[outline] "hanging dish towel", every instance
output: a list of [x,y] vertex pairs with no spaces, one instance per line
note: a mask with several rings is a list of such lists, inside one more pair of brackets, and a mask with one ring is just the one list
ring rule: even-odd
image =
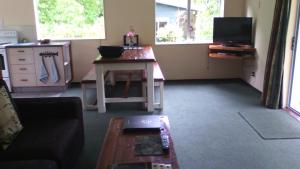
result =
[[41,82],[46,83],[47,83],[49,75],[46,69],[44,60],[44,56],[41,56],[40,72],[40,78],[39,78]]
[[56,62],[55,59],[55,55],[53,55],[52,57],[51,55],[50,62],[51,76],[50,75],[51,79],[51,82],[56,83],[58,82],[60,78],[59,75],[57,68]]

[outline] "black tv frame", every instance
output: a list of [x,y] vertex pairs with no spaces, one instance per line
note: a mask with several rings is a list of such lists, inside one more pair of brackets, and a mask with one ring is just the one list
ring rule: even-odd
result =
[[[216,17],[214,18],[213,39],[213,43],[218,44],[222,44],[226,46],[231,46],[248,45],[252,45],[252,17]],[[241,28],[233,27],[234,26],[247,26],[244,30],[245,32],[243,33]],[[239,31],[239,33],[233,34],[235,33],[232,29],[240,30]],[[231,34],[234,36],[230,37],[230,35]]]

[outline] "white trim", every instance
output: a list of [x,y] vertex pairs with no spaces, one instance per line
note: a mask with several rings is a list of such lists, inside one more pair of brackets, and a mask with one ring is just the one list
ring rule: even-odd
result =
[[[69,40],[70,42],[70,40],[74,41],[79,40],[106,40],[106,37],[102,38],[51,38],[51,40],[60,41],[64,41]],[[38,38],[39,40],[39,37]]]
[[211,40],[205,40],[201,41],[196,41],[192,42],[194,41],[184,42],[156,42],[155,45],[198,45],[196,44],[201,45],[208,45],[213,43],[213,41]]
[[[300,19],[300,4],[298,1],[297,8],[297,15],[295,27],[294,36],[294,44],[291,45],[294,45],[294,48],[292,52],[291,62],[290,75],[289,83],[288,88],[288,93],[287,106],[292,109],[294,110],[291,106],[291,101],[292,89],[293,83],[294,69],[296,57],[297,48],[297,44],[300,43],[300,40],[298,43],[297,39],[300,39],[300,35],[298,33],[300,30],[300,25],[299,27]],[[300,50],[299,48],[298,50]],[[300,57],[299,55],[298,57]]]
[[225,3],[224,1],[226,0],[220,0],[220,6],[221,4],[220,9],[220,17],[224,17]]
[[33,0],[34,10],[35,22],[35,26],[37,35],[37,39],[41,39],[39,31],[40,32],[39,28],[40,29],[39,19],[37,18],[39,18],[38,13],[38,8],[37,10],[38,5],[38,1],[40,0]]
[[191,10],[191,0],[188,0],[187,3],[187,9],[188,7],[187,12],[187,28],[188,32],[187,35],[187,39],[190,39],[191,37],[191,31],[189,31],[191,26],[191,16],[190,18]]

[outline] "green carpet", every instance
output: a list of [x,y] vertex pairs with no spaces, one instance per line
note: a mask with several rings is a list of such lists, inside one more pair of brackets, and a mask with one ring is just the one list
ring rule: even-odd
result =
[[[168,115],[171,126],[171,133],[173,137],[179,165],[181,169],[300,169],[299,159],[300,153],[300,140],[296,139],[276,140],[265,140],[258,136],[257,134],[240,116],[237,112],[266,112],[271,110],[265,108],[260,105],[260,93],[247,85],[239,81],[188,81],[184,82],[167,82],[165,86],[164,111],[159,112],[149,113],[141,109],[141,104],[112,104],[108,105],[108,112],[104,114],[100,114],[95,111],[84,111],[85,133],[85,137],[86,143],[81,157],[78,163],[78,169],[95,169],[98,156],[110,118],[117,116],[122,116],[148,114],[161,114]],[[81,92],[79,87],[69,88],[63,96],[80,96]],[[285,119],[288,121],[294,119]]]

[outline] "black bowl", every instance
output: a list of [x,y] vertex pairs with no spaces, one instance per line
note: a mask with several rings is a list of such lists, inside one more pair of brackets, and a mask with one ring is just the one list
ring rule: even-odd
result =
[[124,50],[125,49],[121,46],[100,46],[98,47],[99,53],[103,56],[101,57],[108,58],[116,58],[121,56]]

